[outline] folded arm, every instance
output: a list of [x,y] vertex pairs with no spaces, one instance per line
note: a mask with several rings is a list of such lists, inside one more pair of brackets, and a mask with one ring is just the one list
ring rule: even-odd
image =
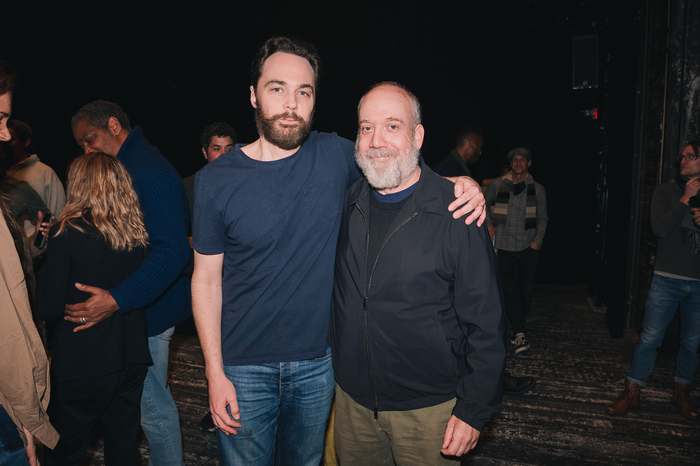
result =
[[652,198],[650,216],[652,228],[655,235],[661,238],[665,237],[679,225],[682,221],[684,216],[690,211],[690,207],[681,200],[679,201],[672,200],[668,194],[667,187],[661,185],[655,189]]

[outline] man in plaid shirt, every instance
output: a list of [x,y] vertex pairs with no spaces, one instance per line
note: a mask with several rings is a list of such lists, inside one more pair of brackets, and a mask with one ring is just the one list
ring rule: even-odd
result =
[[532,178],[528,171],[532,161],[532,152],[528,149],[521,146],[510,151],[507,156],[512,170],[502,177],[494,179],[485,196],[487,208],[487,224],[489,232],[494,240],[504,290],[506,310],[511,326],[511,343],[516,345],[515,355],[523,355],[531,346],[525,338],[525,322],[531,306],[533,287],[537,262],[547,225],[546,197],[544,188]]

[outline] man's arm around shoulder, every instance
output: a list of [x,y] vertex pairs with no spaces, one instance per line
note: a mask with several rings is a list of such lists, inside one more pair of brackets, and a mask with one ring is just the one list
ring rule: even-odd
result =
[[[150,251],[138,269],[127,278],[116,288],[108,290],[77,283],[75,287],[92,295],[86,302],[66,306],[66,320],[83,324],[73,330],[78,331],[91,327],[107,318],[117,311],[124,314],[132,310],[146,306],[158,298],[178,278],[189,259],[189,243],[187,239],[187,206],[182,181],[178,178],[172,178],[151,187],[149,191],[150,196],[141,199],[141,206],[147,221]],[[84,317],[88,323],[80,321]]]

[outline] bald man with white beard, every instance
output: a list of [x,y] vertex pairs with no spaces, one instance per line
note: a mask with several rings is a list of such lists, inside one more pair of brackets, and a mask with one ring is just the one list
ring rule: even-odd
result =
[[419,155],[425,132],[420,120],[420,107],[414,95],[397,83],[382,83],[372,88],[360,101],[355,160],[365,176],[348,188],[337,249],[330,339],[336,380],[335,440],[340,465],[400,465],[453,464],[454,459],[474,449],[483,426],[500,413],[505,355],[504,316],[495,255],[486,229],[453,219],[446,210],[452,196],[452,184],[426,166]]

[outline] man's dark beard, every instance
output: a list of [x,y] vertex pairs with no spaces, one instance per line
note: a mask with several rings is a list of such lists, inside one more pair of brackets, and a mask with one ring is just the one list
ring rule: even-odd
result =
[[[305,140],[309,136],[313,112],[311,115],[308,122],[294,113],[278,114],[268,118],[263,115],[259,104],[255,109],[255,120],[258,133],[271,143],[284,150],[292,150],[298,148]],[[295,128],[282,126],[280,129],[276,124],[279,119],[294,119],[300,123]]]

